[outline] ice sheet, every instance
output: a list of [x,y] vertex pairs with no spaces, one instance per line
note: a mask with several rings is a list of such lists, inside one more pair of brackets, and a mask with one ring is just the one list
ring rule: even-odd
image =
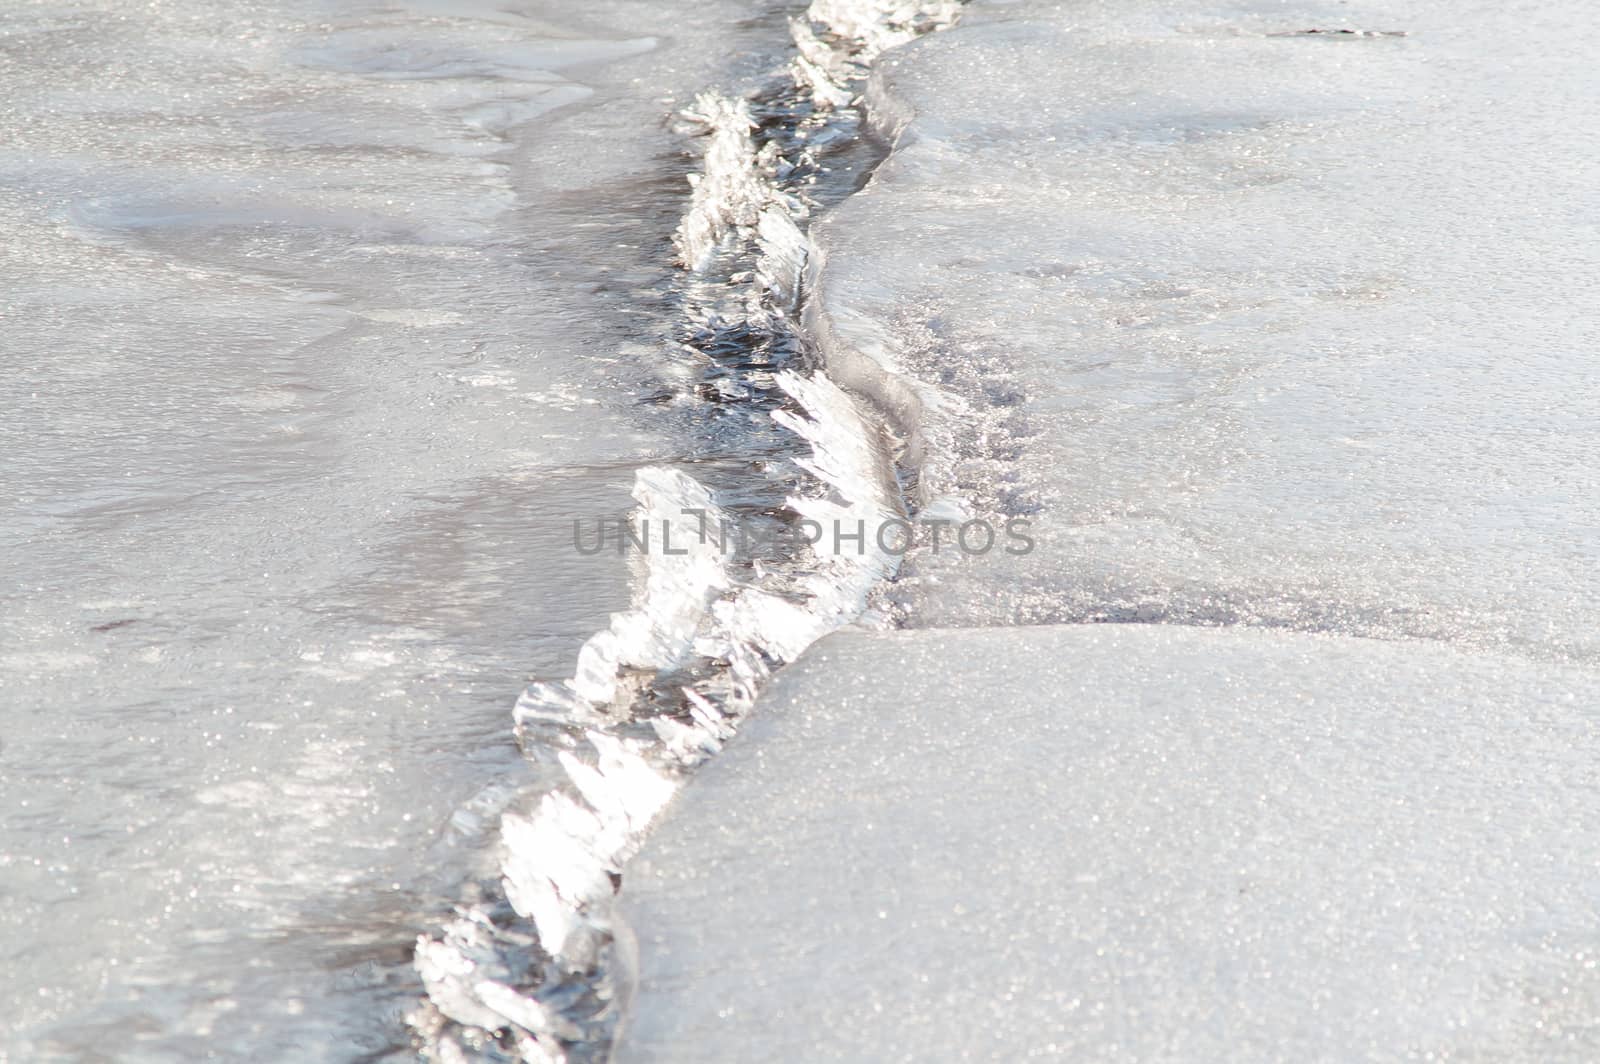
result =
[[529,773],[513,741],[510,705],[530,677],[567,675],[583,641],[630,601],[626,562],[574,552],[572,525],[626,512],[636,465],[681,465],[705,443],[699,426],[639,400],[658,391],[668,240],[682,201],[681,141],[660,119],[679,100],[785,39],[781,19],[753,25],[747,0],[605,0],[584,4],[412,0],[39,0],[0,10],[0,526],[0,1060],[374,1059],[411,1050],[399,1015],[422,995],[409,955],[417,933],[446,915],[495,831],[496,814]]
[[638,992],[618,1060],[626,1064],[673,1061],[1398,1060],[1591,1061],[1600,1053],[1600,916],[1596,853],[1600,853],[1600,735],[1589,672],[1453,650],[1326,636],[1154,626],[1085,625],[1009,630],[834,634],[780,675],[738,738],[694,779],[628,872],[622,899],[639,948]]

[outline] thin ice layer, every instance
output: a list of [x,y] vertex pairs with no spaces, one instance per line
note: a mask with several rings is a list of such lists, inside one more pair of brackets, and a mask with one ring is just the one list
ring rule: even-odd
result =
[[735,741],[696,778],[630,868],[623,909],[638,935],[639,985],[619,1064],[744,1061],[1230,1061],[1424,1059],[1583,1062],[1600,1055],[1600,911],[1596,905],[1600,741],[1590,672],[1439,648],[1284,633],[1102,625],[1002,630],[833,634],[779,676]]
[[39,0],[0,11],[0,668],[0,1054],[6,1060],[376,1059],[399,1042],[393,1018],[416,994],[406,949],[478,859],[488,814],[527,778],[505,720],[508,700],[528,675],[565,672],[582,642],[628,601],[627,568],[614,556],[578,557],[571,528],[625,508],[633,465],[684,452],[692,437],[637,403],[658,385],[654,366],[628,355],[670,269],[645,243],[666,240],[679,197],[655,179],[674,138],[656,122],[662,96],[698,88],[751,42],[745,0],[669,3],[428,0],[328,4],[322,0]]

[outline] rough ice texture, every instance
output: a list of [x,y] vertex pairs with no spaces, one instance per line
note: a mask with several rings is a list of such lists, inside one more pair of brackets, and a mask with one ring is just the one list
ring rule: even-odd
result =
[[1437,647],[1289,633],[1148,626],[1083,625],[1004,630],[833,634],[780,675],[729,749],[699,774],[629,869],[624,913],[638,934],[639,992],[616,1059],[624,1064],[682,1061],[1226,1061],[1426,1059],[1568,1062],[1600,1060],[1599,808],[1600,742],[1589,672]]
[[693,270],[703,269],[718,246],[739,228],[754,226],[773,193],[758,171],[755,150],[749,133],[756,127],[747,102],[708,92],[701,95],[684,116],[704,126],[708,140],[701,174],[691,175],[692,192],[691,205],[674,236],[681,264]]
[[[866,189],[812,229],[819,296],[811,312],[834,379],[871,389],[876,372],[911,439],[924,499],[958,496],[984,514],[1031,518],[1040,548],[1026,558],[911,557],[895,594],[913,625],[1100,620],[1252,625],[1445,640],[1561,661],[1595,662],[1600,645],[1600,494],[1593,490],[1597,361],[1593,148],[1580,133],[1600,105],[1600,83],[1589,74],[1600,9],[1592,4],[1225,2],[1129,3],[971,4],[960,26],[881,56],[866,98],[894,152]],[[1407,36],[1301,35],[1308,28],[1406,32]]]
[[[545,765],[542,796],[525,795],[501,816],[501,881],[476,891],[492,900],[463,905],[438,934],[419,936],[414,958],[429,999],[407,1017],[428,1059],[590,1060],[602,1053],[614,1001],[610,910],[615,878],[687,771],[726,741],[772,667],[793,659],[817,638],[862,616],[870,591],[894,570],[897,560],[883,548],[853,553],[820,549],[748,573],[698,528],[721,528],[727,515],[716,494],[682,470],[647,466],[636,470],[636,519],[671,535],[640,563],[632,605],[584,645],[571,679],[530,684],[515,706],[519,737],[532,759]],[[782,182],[808,154],[770,139],[758,150],[750,102],[707,91],[683,114],[704,136],[703,166],[674,239],[678,263],[700,283],[741,297],[746,331],[793,340],[809,246],[801,227],[810,206]],[[756,368],[753,360],[741,392],[748,401],[758,377],[793,400],[792,408],[748,406],[749,421],[770,419],[800,441],[790,459],[799,470],[783,503],[797,520],[871,528],[901,511],[885,435],[853,398],[821,373]],[[952,5],[851,0],[820,5],[809,14],[827,44],[805,23],[790,25],[798,52],[788,80],[821,105],[808,133],[843,135],[827,109],[848,99],[832,77],[854,85],[879,49],[953,18]],[[691,334],[727,327],[715,298],[687,300],[684,322]]]

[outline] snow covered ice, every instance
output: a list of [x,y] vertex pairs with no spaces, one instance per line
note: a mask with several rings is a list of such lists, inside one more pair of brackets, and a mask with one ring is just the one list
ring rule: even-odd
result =
[[622,908],[638,943],[636,997],[618,1060],[1596,1060],[1597,833],[1600,510],[1596,489],[1595,156],[1583,135],[1600,109],[1591,53],[1600,16],[1586,4],[1038,3],[967,4],[960,25],[880,56],[867,93],[873,124],[893,149],[868,186],[814,226],[808,319],[832,378],[872,396],[902,432],[911,501],[932,513],[1029,520],[1038,549],[1023,555],[912,551],[882,601],[910,631],[830,636],[780,676],[738,739],[692,783],[630,868]]

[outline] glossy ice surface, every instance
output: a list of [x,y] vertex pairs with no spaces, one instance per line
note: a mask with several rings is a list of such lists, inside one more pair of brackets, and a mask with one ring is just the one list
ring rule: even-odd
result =
[[195,0],[150,5],[27,1],[0,11],[0,628],[0,1058],[348,1060],[405,1045],[399,1014],[421,993],[409,963],[414,937],[446,915],[493,827],[496,802],[525,771],[511,738],[510,704],[529,677],[569,675],[578,645],[628,602],[628,569],[614,557],[577,558],[570,523],[626,511],[635,464],[678,460],[689,434],[638,400],[660,387],[650,359],[686,160],[664,117],[734,61],[705,43],[782,38],[749,4],[394,2]]

